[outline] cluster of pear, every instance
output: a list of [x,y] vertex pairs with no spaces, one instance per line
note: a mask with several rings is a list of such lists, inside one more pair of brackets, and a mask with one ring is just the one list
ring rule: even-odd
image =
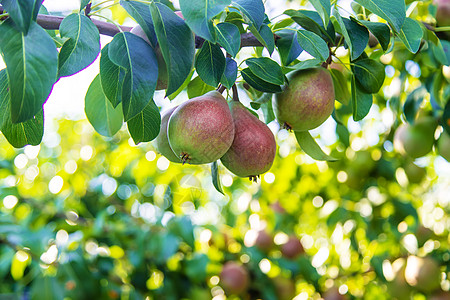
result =
[[[394,148],[400,153],[413,159],[424,156],[430,152],[435,142],[434,135],[438,124],[436,119],[431,116],[419,116],[414,124],[402,124],[397,129],[394,136]],[[440,155],[448,161],[450,161],[450,136],[447,132],[443,131],[440,135],[437,141],[437,148]]]
[[257,176],[269,170],[272,165],[276,152],[276,144],[274,136],[270,129],[238,101],[227,102],[223,96],[217,91],[212,91],[200,96],[189,100],[176,107],[169,110],[162,116],[161,131],[156,140],[158,151],[172,162],[180,163],[201,164],[211,163],[220,159],[225,167],[233,173],[241,177],[249,177],[255,181]]

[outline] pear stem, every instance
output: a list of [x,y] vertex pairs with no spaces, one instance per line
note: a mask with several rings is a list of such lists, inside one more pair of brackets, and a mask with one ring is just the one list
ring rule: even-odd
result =
[[239,100],[238,92],[236,84],[235,83],[232,87],[233,95],[233,101],[241,102]]
[[225,90],[227,88],[221,84],[220,83],[217,89],[218,92],[222,94]]

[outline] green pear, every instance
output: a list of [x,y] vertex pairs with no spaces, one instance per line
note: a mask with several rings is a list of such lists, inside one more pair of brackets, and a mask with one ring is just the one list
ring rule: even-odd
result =
[[445,131],[443,132],[442,132],[437,142],[439,155],[440,155],[444,158],[449,162],[450,162],[450,135]]
[[246,268],[242,265],[238,263],[233,261],[228,261],[230,262],[225,263],[222,270],[220,274],[220,284],[225,291],[228,295],[237,294],[237,295],[241,294],[247,290],[249,286],[250,282],[250,277],[248,272]]
[[[167,88],[168,84],[168,74],[167,67],[160,48],[158,44],[154,50],[157,59],[158,67],[158,79],[156,87],[156,90],[163,90]],[[130,32],[140,37],[146,41],[147,43],[151,45],[151,44],[147,36],[144,31],[140,25],[136,25],[136,26],[132,28]]]
[[411,161],[407,161],[403,167],[406,174],[409,182],[417,184],[421,182],[425,178],[426,174],[426,169],[418,166]]
[[176,155],[181,157],[183,163],[187,162],[191,164],[202,164],[211,163],[222,157],[228,150],[233,142],[235,130],[232,117],[227,102],[219,92],[212,91],[200,96],[189,100],[178,106],[169,119],[168,128],[168,137],[170,146]]
[[414,286],[418,290],[425,293],[430,293],[435,291],[439,289],[440,285],[441,277],[440,267],[437,261],[430,257],[424,257],[410,256],[407,261],[405,274],[406,280],[409,285]]
[[330,72],[326,68],[319,67],[317,68],[308,69],[298,71],[289,77],[289,86],[281,93],[277,94],[273,106],[275,114],[280,124],[285,128],[297,131],[306,131],[318,127],[333,113],[335,97],[333,82]]
[[234,124],[235,131],[233,143],[228,151],[221,157],[221,161],[228,170],[240,177],[249,177],[256,180],[256,176],[268,171],[271,167],[275,157],[276,151],[276,144],[274,136],[270,129],[238,101],[232,101],[229,105]]
[[181,163],[181,158],[179,157],[175,154],[170,146],[167,133],[168,123],[170,117],[177,107],[173,107],[165,112],[162,117],[161,122],[160,132],[156,139],[156,143],[157,149],[160,153],[161,154],[166,157],[169,161],[177,163]]
[[421,157],[425,155],[431,151],[434,143],[434,132],[436,128],[437,124],[436,120],[433,117],[427,116],[417,119],[413,125],[407,124],[403,124],[398,127],[395,133],[394,138],[394,148],[402,154],[406,154],[412,158],[416,158]]

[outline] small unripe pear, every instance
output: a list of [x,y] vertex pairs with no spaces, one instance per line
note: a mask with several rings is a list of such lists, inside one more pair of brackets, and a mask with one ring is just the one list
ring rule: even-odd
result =
[[330,72],[326,68],[319,67],[317,68],[308,69],[298,71],[289,77],[289,86],[281,93],[277,94],[273,106],[275,114],[279,122],[283,127],[297,131],[306,131],[318,127],[333,113],[335,97],[333,82]]
[[220,284],[227,294],[231,295],[232,294],[240,294],[246,291],[249,287],[250,279],[247,269],[242,265],[238,263],[233,261],[228,261],[230,262],[225,263],[222,270],[220,274]]
[[241,177],[249,177],[255,180],[257,176],[269,170],[274,160],[276,152],[276,142],[273,134],[267,126],[251,113],[249,112],[247,108],[237,101],[232,101],[229,105],[233,119],[235,130],[233,142],[229,150],[223,156],[221,160],[225,167],[233,173]]
[[432,295],[429,300],[450,300],[450,292],[448,291],[441,291]]
[[434,132],[436,128],[437,124],[436,120],[432,117],[427,116],[419,119],[412,125],[407,124],[403,124],[398,127],[395,133],[394,138],[394,148],[402,154],[406,154],[412,158],[416,158],[421,157],[425,155],[430,152],[434,143]]
[[405,273],[406,280],[408,284],[415,287],[416,289],[425,293],[429,293],[437,290],[440,286],[441,276],[440,271],[440,267],[436,260],[432,258],[428,257],[423,258],[415,256],[408,257]]
[[300,255],[304,253],[304,249],[299,239],[295,236],[290,236],[287,242],[281,246],[281,252],[283,256],[289,259],[294,259],[298,257]]
[[228,150],[233,142],[235,130],[233,120],[227,102],[218,91],[212,91],[200,96],[180,104],[170,117],[168,125],[168,137],[170,146],[176,155],[180,157],[183,163],[187,162],[191,164],[202,164],[211,163],[222,157]]
[[169,161],[177,163],[181,163],[181,158],[179,157],[175,154],[170,146],[167,133],[168,124],[170,117],[177,107],[173,107],[166,111],[163,115],[161,121],[161,125],[160,132],[156,139],[156,143],[157,149],[160,153],[161,154],[166,157]]
[[271,250],[274,244],[273,239],[273,237],[265,231],[263,230],[259,232],[255,242],[255,246],[261,250],[263,251],[267,251]]
[[[168,84],[168,74],[167,67],[160,48],[158,44],[154,50],[157,59],[158,67],[158,78],[156,88],[156,90],[163,90],[167,88]],[[144,31],[140,25],[136,25],[136,26],[132,28],[130,32],[140,37],[146,41],[147,43],[151,45],[151,44],[147,36]]]
[[443,132],[442,132],[438,140],[438,150],[439,154],[449,162],[450,162],[450,135],[445,131]]
[[411,161],[409,161],[404,165],[404,169],[407,176],[409,182],[412,183],[419,184],[417,183],[423,182],[422,181],[426,175],[426,171],[425,168],[420,167],[415,164]]

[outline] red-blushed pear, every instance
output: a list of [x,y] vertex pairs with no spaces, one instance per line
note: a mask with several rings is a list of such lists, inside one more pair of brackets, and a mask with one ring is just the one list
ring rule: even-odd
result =
[[241,294],[247,290],[249,286],[250,282],[250,277],[248,272],[246,268],[242,265],[238,263],[233,261],[228,261],[230,262],[225,263],[219,277],[220,277],[219,285],[223,288],[227,295],[231,295],[235,294],[237,295]]
[[435,0],[434,2],[437,6],[436,17],[437,25],[440,27],[450,26],[450,0]]
[[438,123],[432,116],[425,116],[417,119],[413,125],[405,124],[400,125],[397,129],[394,136],[394,148],[400,153],[408,156],[412,158],[416,158],[421,157],[430,152],[434,143],[434,132]]
[[438,153],[449,162],[450,162],[450,135],[445,131],[443,132],[442,132],[439,138],[437,143],[438,149]]
[[283,256],[289,259],[294,259],[305,252],[303,247],[299,239],[295,236],[290,236],[287,242],[286,243],[281,245],[281,252]]
[[436,293],[435,293],[428,299],[431,300],[450,300],[450,292],[448,291],[441,291]]
[[162,155],[166,157],[169,161],[177,163],[181,163],[181,158],[179,157],[175,154],[170,146],[167,133],[168,123],[170,117],[177,107],[173,107],[166,111],[163,115],[161,121],[161,125],[160,132],[156,139],[156,143],[157,149],[160,153]]
[[294,281],[288,278],[280,276],[278,276],[272,279],[274,284],[277,297],[278,300],[292,300],[296,295],[296,289]]
[[[168,84],[168,76],[167,67],[160,48],[158,44],[154,50],[157,59],[158,67],[158,79],[156,87],[156,90],[163,90],[167,88]],[[147,36],[144,31],[140,25],[136,25],[136,26],[132,28],[130,32],[140,37],[146,41],[147,43],[151,45],[151,44]]]
[[183,163],[187,162],[191,164],[202,164],[211,163],[222,157],[228,150],[233,142],[235,130],[232,116],[228,107],[227,102],[219,92],[212,91],[200,96],[189,100],[178,106],[169,119],[168,128],[168,137],[170,146],[176,155],[180,157]]
[[439,289],[440,285],[441,277],[440,267],[438,263],[435,259],[428,257],[423,258],[415,256],[409,256],[407,261],[405,273],[405,277],[408,284],[414,287],[418,290],[425,293],[430,293],[435,291]]
[[333,82],[330,72],[326,68],[319,67],[310,69],[302,70],[296,72],[289,77],[289,84],[285,90],[281,93],[277,94],[273,103],[274,112],[281,126],[296,131],[306,131],[318,127],[333,113],[335,97]]
[[223,165],[234,174],[241,177],[250,177],[251,180],[256,180],[257,176],[268,171],[271,167],[275,157],[276,151],[276,144],[274,136],[270,129],[238,101],[232,101],[229,105],[234,124],[235,132],[233,142],[229,150],[221,158]]
[[273,238],[271,235],[264,230],[261,231],[260,230],[255,241],[255,246],[261,250],[264,251],[270,251],[274,245]]

